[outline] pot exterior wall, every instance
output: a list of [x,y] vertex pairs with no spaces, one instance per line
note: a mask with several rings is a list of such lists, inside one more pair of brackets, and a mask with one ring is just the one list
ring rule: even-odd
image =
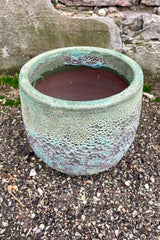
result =
[[22,110],[24,122],[28,137],[31,145],[36,154],[47,164],[51,167],[57,170],[68,174],[81,175],[93,174],[99,172],[104,171],[115,165],[122,157],[128,149],[134,138],[139,121],[141,105],[142,89],[139,89],[134,97],[131,97],[125,101],[107,108],[80,110],[67,110],[55,108],[39,103],[32,99],[20,88],[21,94]]

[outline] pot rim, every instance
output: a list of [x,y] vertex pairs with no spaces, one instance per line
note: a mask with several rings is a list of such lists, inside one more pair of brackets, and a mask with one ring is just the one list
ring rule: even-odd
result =
[[[116,51],[103,48],[95,47],[86,47],[77,46],[73,47],[60,48],[49,51],[43,53],[38,55],[30,60],[21,68],[19,78],[19,84],[23,91],[32,98],[37,101],[55,108],[60,108],[76,110],[81,109],[90,109],[103,108],[117,104],[124,101],[133,96],[142,88],[143,84],[143,73],[141,67],[133,60],[129,57],[123,54]],[[40,92],[33,87],[28,78],[29,73],[33,70],[34,66],[45,61],[45,59],[50,57],[54,55],[58,55],[64,52],[86,52],[92,53],[105,54],[114,56],[127,63],[130,67],[134,73],[134,77],[132,81],[128,87],[119,93],[102,99],[87,101],[74,101],[64,100],[48,96]]]

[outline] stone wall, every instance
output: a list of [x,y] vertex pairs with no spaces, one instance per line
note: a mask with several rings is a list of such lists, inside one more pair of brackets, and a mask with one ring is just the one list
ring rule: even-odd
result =
[[[98,46],[116,50],[124,53],[136,60],[142,67],[144,71],[146,81],[158,81],[160,76],[160,0],[144,0],[140,1],[134,0],[89,0],[60,0],[21,0],[17,1],[13,0],[5,0],[0,2],[0,74],[18,72],[21,66],[32,57],[42,52],[60,47],[64,47],[77,45],[88,46]],[[79,6],[73,6],[79,4]]]
[[[139,0],[59,0],[59,2],[66,4],[68,6],[129,6],[134,5],[139,3]],[[143,1],[146,2],[148,1]]]
[[121,52],[131,57],[140,64],[144,71],[146,81],[160,81],[160,0],[59,0],[58,3],[61,12],[61,8],[65,12],[70,10],[71,8],[72,14],[77,11],[79,10],[84,12],[88,11],[92,16],[99,16],[112,19],[117,25],[120,31],[120,36],[122,44]]
[[158,0],[59,0],[59,2],[60,2],[67,5],[68,6],[121,6],[123,7],[137,5],[157,6],[160,6],[160,1]]

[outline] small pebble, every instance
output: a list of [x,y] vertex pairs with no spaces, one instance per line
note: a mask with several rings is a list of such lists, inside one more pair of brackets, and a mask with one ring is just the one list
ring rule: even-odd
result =
[[143,92],[143,95],[148,98],[148,99],[153,100],[156,98],[155,96],[146,92]]
[[41,188],[38,188],[38,193],[41,195],[43,195],[43,192]]
[[128,180],[129,181],[125,181],[125,185],[127,186],[131,186],[130,185],[131,182]]
[[44,224],[40,224],[39,229],[42,230],[46,227],[45,226]]
[[137,216],[138,214],[138,213],[135,209],[132,214],[133,216],[133,218]]
[[3,234],[6,230],[7,229],[2,229],[1,231],[0,229],[0,234]]
[[148,190],[149,188],[149,184],[145,184],[145,189]]
[[78,229],[81,230],[82,229],[81,225],[78,225]]
[[99,238],[102,239],[103,235],[101,232],[99,235],[98,233]]
[[30,174],[29,176],[33,177],[37,175],[36,171],[33,169],[31,169]]
[[[2,163],[1,165],[0,163],[0,169],[4,168],[3,167]],[[0,140],[2,140],[1,137]]]
[[4,227],[8,227],[8,222],[2,222],[2,226]]
[[59,210],[56,208],[54,208],[54,211],[57,212]]
[[100,201],[100,199],[94,196],[94,198],[93,196],[94,201],[98,202],[96,201]]
[[101,193],[97,192],[97,197],[100,197],[101,195]]
[[60,9],[61,7],[58,3],[56,6],[56,9]]
[[81,218],[82,221],[85,221],[86,218],[85,215],[82,215]]
[[123,207],[124,206],[120,205],[117,210],[120,211]]
[[87,226],[90,227],[91,225],[90,221],[89,223],[88,221]]
[[2,180],[2,184],[5,184],[7,181],[4,177]]
[[116,238],[119,234],[119,230],[115,230],[115,232]]
[[106,12],[103,8],[98,10],[98,15],[101,16],[106,16]]
[[37,225],[33,230],[33,232],[39,232],[40,231],[37,227]]
[[32,213],[31,216],[32,219],[34,219],[36,215],[35,213]]
[[132,239],[134,235],[132,234],[131,234],[128,236]]
[[78,232],[76,232],[75,235],[76,237],[80,237],[82,235]]
[[85,182],[88,182],[86,183],[93,185],[93,181],[89,180]]

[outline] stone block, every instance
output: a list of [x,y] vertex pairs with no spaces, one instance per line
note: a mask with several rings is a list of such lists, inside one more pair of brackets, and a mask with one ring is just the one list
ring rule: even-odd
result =
[[7,1],[4,3],[0,2],[0,74],[5,73],[13,73],[18,70],[28,60],[36,55],[49,50],[62,47],[75,46],[95,46],[113,49],[115,49],[121,52],[122,46],[119,29],[112,19],[100,17],[95,19],[91,17],[89,18],[85,18],[68,17],[61,14],[56,10],[54,8],[51,2],[47,0],[32,0],[24,1],[21,0],[17,1]]
[[141,3],[149,6],[160,6],[160,0],[142,0]]
[[159,81],[160,73],[160,60],[159,56],[160,52],[160,16],[152,14],[144,13],[133,13],[135,14],[130,14],[126,15],[122,22],[122,31],[123,49],[124,53],[131,57],[132,58],[139,63],[142,68],[143,68],[144,72],[145,79],[150,82],[155,81],[155,80]]
[[139,3],[139,0],[59,0],[59,2],[60,2],[67,5],[68,6],[131,6]]

